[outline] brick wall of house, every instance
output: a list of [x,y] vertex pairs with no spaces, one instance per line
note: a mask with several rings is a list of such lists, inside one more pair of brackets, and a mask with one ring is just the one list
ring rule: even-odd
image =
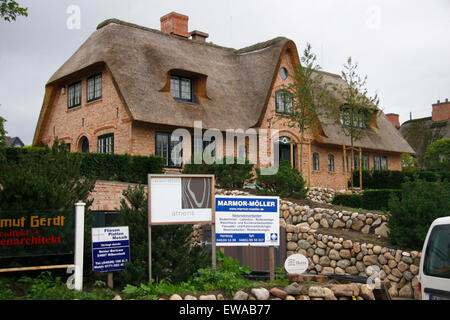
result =
[[432,122],[449,120],[450,118],[450,102],[446,98],[445,102],[441,102],[438,100],[436,104],[432,104]]
[[[51,101],[47,120],[42,130],[39,145],[51,145],[55,138],[70,144],[70,151],[81,151],[81,141],[82,137],[86,137],[89,142],[89,152],[97,152],[97,138],[105,134],[114,133],[114,153],[131,153],[130,147],[131,133],[131,121],[115,88],[111,74],[108,69],[103,69],[88,73],[59,87]],[[102,71],[102,98],[91,102],[87,102],[86,87],[86,82],[87,78]],[[68,92],[68,85],[80,80],[82,81],[82,90],[81,105],[70,109],[67,108]],[[64,93],[60,90],[64,87]]]
[[[137,184],[112,181],[97,180],[95,184],[94,190],[90,193],[89,199],[94,199],[93,203],[90,208],[90,210],[95,211],[107,211],[118,210],[120,207],[120,201],[124,198],[122,194],[123,190],[127,190],[128,186],[134,187],[138,185]],[[145,192],[147,192],[147,187],[145,184]]]

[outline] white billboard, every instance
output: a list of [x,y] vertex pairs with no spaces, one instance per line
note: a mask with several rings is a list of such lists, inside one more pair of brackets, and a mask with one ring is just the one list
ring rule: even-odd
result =
[[149,221],[150,225],[166,224],[184,224],[206,222],[213,222],[214,190],[214,175],[149,175]]

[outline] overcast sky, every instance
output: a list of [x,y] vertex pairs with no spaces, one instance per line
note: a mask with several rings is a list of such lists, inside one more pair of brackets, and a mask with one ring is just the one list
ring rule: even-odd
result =
[[343,65],[349,56],[359,63],[359,74],[368,76],[367,86],[371,94],[378,93],[382,110],[386,113],[399,113],[401,123],[408,120],[411,112],[413,118],[431,116],[431,104],[450,97],[450,0],[417,1],[409,0],[323,0],[317,1],[279,0],[275,1],[259,0],[220,1],[216,0],[80,0],[17,0],[21,6],[28,7],[29,17],[18,17],[16,21],[11,23],[0,20],[0,115],[7,119],[6,128],[10,136],[19,136],[25,144],[31,144],[43,100],[45,84],[52,75],[94,31],[100,22],[109,18],[116,18],[160,30],[160,17],[172,11],[178,12],[189,16],[189,31],[196,29],[209,33],[208,41],[227,47],[240,48],[280,36],[288,37],[295,42],[300,54],[308,41],[311,45],[323,70],[340,74]]

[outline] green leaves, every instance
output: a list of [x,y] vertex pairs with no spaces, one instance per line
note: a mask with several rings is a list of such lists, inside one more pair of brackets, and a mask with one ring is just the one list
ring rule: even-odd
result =
[[0,17],[4,19],[6,21],[11,22],[12,20],[15,21],[17,16],[28,16],[28,8],[24,8],[20,7],[18,3],[16,1],[10,0],[0,0]]

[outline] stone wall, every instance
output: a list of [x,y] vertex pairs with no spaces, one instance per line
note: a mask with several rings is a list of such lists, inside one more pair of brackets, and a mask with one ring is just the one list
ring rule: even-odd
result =
[[[350,229],[366,233],[373,232],[381,236],[388,236],[387,217],[382,215],[368,213],[364,214],[320,208],[311,209],[307,206],[299,206],[287,201],[282,201],[280,213],[280,224],[286,228],[288,256],[295,253],[305,254],[309,261],[309,273],[322,274],[346,274],[358,276],[369,277],[373,282],[382,281],[388,286],[390,295],[417,299],[421,296],[418,287],[418,275],[421,253],[417,251],[405,251],[398,249],[390,248],[370,243],[362,243],[326,234],[326,229],[330,228],[337,229]],[[322,231],[318,231],[319,226]]]

